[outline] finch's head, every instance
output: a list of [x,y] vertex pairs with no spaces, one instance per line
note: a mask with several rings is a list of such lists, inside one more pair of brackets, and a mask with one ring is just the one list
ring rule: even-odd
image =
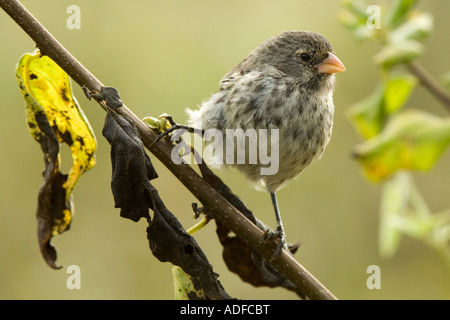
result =
[[305,31],[287,31],[269,39],[261,44],[254,50],[250,54],[246,60],[246,64],[249,69],[268,70],[273,67],[282,72],[282,74],[293,79],[300,84],[313,88],[332,81],[332,75],[338,72],[342,72],[346,70],[341,61],[337,58],[329,41],[323,36],[317,33]]

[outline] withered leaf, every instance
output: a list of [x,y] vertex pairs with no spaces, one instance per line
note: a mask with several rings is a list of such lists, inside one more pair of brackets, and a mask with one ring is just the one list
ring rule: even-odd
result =
[[174,294],[175,300],[205,300],[206,298],[203,289],[197,290],[195,287],[192,277],[185,273],[181,268],[177,266],[172,266],[172,272],[174,284]]
[[205,255],[193,237],[187,233],[176,218],[165,206],[155,189],[151,186],[151,192],[154,208],[154,213],[153,220],[147,229],[147,235],[150,247],[154,255],[162,262],[169,261],[173,264],[181,267],[185,272],[191,276],[196,290],[203,290],[207,299],[231,299],[231,297],[227,294],[218,280],[218,275],[214,272]]
[[82,88],[86,96],[90,101],[92,97],[100,101],[105,101],[108,107],[115,109],[123,106],[119,93],[117,89],[113,87],[109,87],[105,86],[101,87],[99,91],[91,93],[87,88],[83,86]]
[[[147,236],[150,248],[154,256],[162,262],[168,261],[177,266],[181,267],[192,279],[196,290],[203,290],[207,299],[227,299],[231,298],[225,291],[217,279],[218,275],[214,272],[206,257],[193,237],[188,234],[173,214],[167,209],[150,180],[156,178],[157,174],[148,156],[140,139],[139,133],[133,123],[128,119],[117,114],[113,111],[109,111],[106,117],[103,133],[111,145],[111,155],[113,175],[111,185],[116,207],[121,208],[121,216],[136,221],[143,217],[148,220]],[[154,210],[153,219],[149,213],[149,209]]]
[[[28,128],[34,139],[39,143],[44,154],[45,168],[43,175],[44,181],[39,191],[37,211],[38,229],[38,239],[41,252],[47,264],[53,268],[59,268],[56,264],[56,250],[50,243],[52,237],[69,229],[72,219],[73,212],[72,205],[72,191],[82,174],[96,164],[94,155],[96,147],[95,137],[87,119],[75,98],[72,94],[70,80],[66,72],[48,57],[42,55],[38,49],[31,54],[26,52],[20,59],[16,68],[16,76],[19,87],[25,101]],[[67,175],[60,172],[59,143],[66,143],[71,148],[72,162],[72,167]]]
[[[242,240],[235,236],[231,236],[230,230],[225,226],[216,220],[217,229],[216,230],[219,240],[223,247],[223,258],[229,270],[235,273],[244,281],[251,284],[256,287],[261,286],[275,287],[279,286],[296,292],[300,297],[305,298],[305,296],[293,283],[282,275],[277,270],[258,254],[252,251]],[[268,230],[266,226],[254,216],[252,212],[247,208],[238,196],[234,194],[228,186],[224,184],[222,180],[213,173],[203,161],[199,165],[203,178],[237,209],[263,231]],[[288,247],[293,255],[298,248],[298,245],[293,245],[289,244]],[[205,207],[204,210],[214,218],[214,212],[210,208]]]
[[[56,249],[52,246],[50,242],[53,236],[53,231],[56,225],[61,224],[58,222],[66,220],[66,212],[71,212],[71,197],[66,202],[66,190],[63,186],[67,179],[67,175],[62,174],[58,170],[58,165],[59,143],[55,133],[49,124],[45,113],[40,112],[35,114],[36,122],[40,130],[39,141],[42,150],[44,154],[45,169],[43,173],[43,183],[40,188],[38,194],[37,220],[38,222],[38,236],[41,253],[47,264],[54,269],[58,269],[62,267],[56,265],[57,254]],[[65,230],[69,229],[71,225],[68,225]]]
[[150,189],[150,184],[149,180],[156,178],[157,174],[148,155],[145,151],[141,141],[139,133],[133,123],[127,118],[121,116],[110,110],[106,116],[103,134],[110,144],[111,148],[112,174],[111,187],[115,203],[115,207],[121,209],[120,216],[136,221],[143,217],[148,218],[148,209],[152,207],[152,204],[149,193]]

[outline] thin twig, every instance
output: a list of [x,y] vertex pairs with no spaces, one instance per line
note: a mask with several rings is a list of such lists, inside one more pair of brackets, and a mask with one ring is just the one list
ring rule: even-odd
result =
[[[274,250],[264,239],[264,233],[225,199],[188,165],[182,164],[177,165],[171,159],[172,145],[164,140],[152,145],[158,136],[129,109],[125,106],[114,110],[118,113],[131,119],[141,134],[142,140],[146,148],[164,164],[203,205],[213,208],[216,213],[215,218],[231,230],[253,250],[266,259],[270,258]],[[35,19],[18,0],[0,0],[0,7],[35,41],[41,52],[53,59],[61,68],[65,70],[72,79],[82,87],[84,86],[92,92],[96,92],[104,85],[80,63]],[[288,279],[292,281],[309,299],[337,299],[334,295],[290,255],[283,251],[281,255],[272,262],[273,266]]]
[[440,84],[440,83],[433,78],[417,61],[413,61],[405,65],[409,71],[419,79],[422,85],[428,89],[435,97],[443,103],[446,108],[450,111],[450,95],[447,90],[444,89]]

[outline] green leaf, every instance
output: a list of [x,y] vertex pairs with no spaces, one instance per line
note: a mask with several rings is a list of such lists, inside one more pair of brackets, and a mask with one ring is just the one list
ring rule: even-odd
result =
[[391,114],[396,111],[403,107],[407,100],[410,96],[413,90],[418,84],[418,80],[413,76],[409,74],[397,73],[389,76],[386,82],[384,97],[385,107],[386,114]]
[[392,257],[395,253],[398,247],[402,234],[423,242],[438,252],[447,263],[450,263],[450,250],[449,246],[450,234],[450,210],[446,210],[440,213],[432,214],[428,206],[413,181],[409,173],[403,171],[396,174],[383,186],[382,193],[380,211],[379,248],[381,255],[386,258]]
[[399,221],[398,226],[399,231],[412,238],[422,241],[426,241],[431,234],[435,226],[434,225],[433,216],[429,217],[423,218],[416,216],[414,212],[411,212],[403,219]]
[[373,38],[375,33],[374,29],[372,30],[367,27],[366,23],[363,23],[365,24],[355,26],[351,29],[351,33],[355,41],[360,42],[364,41],[364,40]]
[[152,117],[148,116],[142,119],[142,121],[148,125],[149,127],[162,133],[171,128],[171,125],[169,120],[168,119],[169,116],[165,113],[163,113],[157,118]]
[[448,243],[450,240],[450,208],[444,211],[433,215],[434,219],[434,224],[435,228],[433,230],[433,241],[436,245],[444,247],[444,246],[448,248]]
[[359,0],[344,0],[341,2],[342,6],[350,12],[356,17],[365,22],[369,16],[367,12],[367,6],[363,1]]
[[341,24],[348,28],[351,34],[355,41],[359,42],[373,37],[375,33],[375,30],[372,30],[367,27],[367,23],[368,15],[366,11],[367,9],[367,5],[360,1],[352,1],[348,0],[343,2],[343,8],[349,9],[339,13],[338,18]]
[[383,186],[381,197],[380,214],[379,243],[379,248],[381,256],[385,258],[389,258],[393,256],[399,245],[401,237],[401,233],[398,227],[398,221],[404,218],[407,210],[410,196],[410,188],[411,182],[410,175],[406,172],[399,172]]
[[387,39],[390,43],[394,43],[401,42],[407,40],[420,40],[425,38],[429,36],[433,29],[433,18],[432,14],[428,13],[418,13],[411,16],[407,21],[391,32],[389,34]]
[[389,11],[386,20],[386,25],[389,27],[395,27],[399,25],[404,21],[406,20],[410,11],[418,2],[418,0],[396,0],[394,4],[390,10]]
[[450,118],[443,119],[428,113],[416,110],[410,110],[394,116],[381,133],[371,139],[356,146],[354,152],[355,157],[360,163],[368,179],[375,181],[380,181],[387,178],[400,169],[426,171],[431,169],[446,149],[450,141]]
[[411,94],[418,82],[414,76],[407,74],[397,73],[388,75],[385,79],[384,83],[378,86],[370,96],[354,105],[349,110],[349,116],[356,128],[358,132],[363,138],[368,139],[373,137],[379,133],[383,128],[387,120],[387,117],[402,108]]
[[355,126],[357,131],[363,138],[368,139],[373,137],[380,132],[384,124],[386,116],[385,113],[384,102],[385,86],[381,83],[370,96],[357,103],[350,108],[348,114],[350,119]]
[[408,62],[418,57],[423,53],[424,49],[423,45],[419,42],[415,40],[404,40],[404,41],[393,43],[388,44],[382,48],[382,50],[374,56],[375,63],[385,68],[391,67],[397,64],[404,63]]

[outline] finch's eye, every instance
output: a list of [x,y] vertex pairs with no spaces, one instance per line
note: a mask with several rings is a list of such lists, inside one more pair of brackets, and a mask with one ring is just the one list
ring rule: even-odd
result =
[[305,62],[309,61],[311,57],[310,54],[304,52],[300,54],[300,56],[301,60]]

